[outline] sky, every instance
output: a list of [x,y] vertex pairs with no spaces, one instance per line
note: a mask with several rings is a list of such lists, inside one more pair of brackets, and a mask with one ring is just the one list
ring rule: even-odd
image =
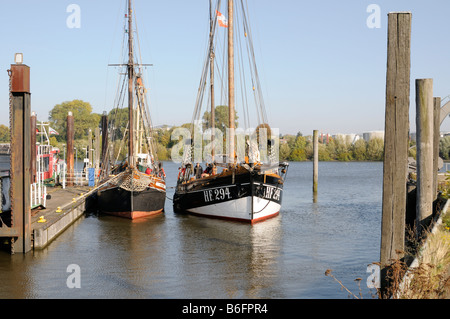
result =
[[[450,10],[450,1],[444,0],[369,0],[307,0],[247,0],[251,19],[256,58],[270,126],[279,129],[281,134],[312,134],[313,129],[328,133],[360,133],[384,129],[386,70],[387,13],[397,11],[411,11],[412,17],[410,128],[415,132],[415,79],[433,78],[433,95],[444,98],[450,95],[450,25],[447,21]],[[24,61],[31,69],[31,107],[40,121],[47,121],[49,112],[54,106],[63,102],[79,99],[90,103],[97,114],[111,110],[115,96],[117,69],[107,64],[121,63],[120,58],[125,0],[0,0],[0,104],[1,109],[0,124],[9,125],[8,108],[8,78],[7,71],[14,62],[14,53],[21,52],[24,56]],[[154,64],[147,69],[151,116],[154,125],[180,125],[191,121],[203,64],[209,28],[209,0],[134,0],[143,63]],[[70,28],[67,22],[74,12],[67,8],[74,3],[80,8],[80,27]],[[366,21],[379,21],[372,19],[375,11],[367,10],[372,3],[380,10],[379,25],[371,29]],[[440,131],[450,131],[450,120],[445,120]]]

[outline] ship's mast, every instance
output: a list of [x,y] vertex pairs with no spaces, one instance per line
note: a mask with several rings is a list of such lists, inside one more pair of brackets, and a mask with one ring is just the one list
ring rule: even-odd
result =
[[211,144],[212,148],[211,153],[211,158],[212,158],[211,162],[214,163],[215,159],[215,147],[214,143],[215,135],[215,109],[214,86],[214,50],[213,31],[214,25],[213,16],[215,16],[212,11],[212,0],[210,0],[210,79],[211,101]]
[[228,0],[228,84],[229,88],[228,92],[229,114],[229,163],[234,165],[235,161],[235,145],[234,141],[235,137],[235,109],[234,74],[234,59],[233,24],[233,0]]
[[134,69],[133,46],[133,39],[132,16],[132,11],[131,0],[128,0],[128,47],[129,51],[128,70],[128,98],[129,120],[129,130],[128,153],[128,159],[130,167],[134,167],[134,135],[133,104],[133,87]]

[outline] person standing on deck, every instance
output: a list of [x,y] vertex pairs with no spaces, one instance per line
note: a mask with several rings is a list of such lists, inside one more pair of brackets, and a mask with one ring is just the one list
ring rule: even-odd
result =
[[197,163],[194,169],[194,174],[196,179],[201,178],[201,176],[203,172],[203,170],[201,166],[200,167],[200,163]]

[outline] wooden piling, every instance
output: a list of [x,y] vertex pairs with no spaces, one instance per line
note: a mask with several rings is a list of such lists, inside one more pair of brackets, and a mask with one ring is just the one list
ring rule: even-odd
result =
[[318,181],[318,146],[319,148],[318,141],[318,130],[314,130],[313,133],[313,202],[317,202]]
[[67,155],[66,159],[67,165],[67,186],[71,187],[74,186],[74,118],[72,112],[68,112],[67,121],[67,131],[66,137],[67,141]]
[[401,259],[403,256],[405,236],[406,187],[408,162],[409,119],[410,73],[411,21],[411,13],[400,12],[388,13],[387,71],[386,76],[386,100],[385,123],[385,149],[383,171],[382,212],[382,221],[380,259],[381,265],[380,280],[382,292],[385,292],[388,284],[386,274],[387,267],[396,259]]
[[419,237],[428,219],[432,216],[434,195],[433,194],[433,167],[434,121],[433,79],[416,79],[416,115],[417,163],[417,191],[416,214],[416,224],[417,234]]
[[108,117],[105,110],[102,116],[101,121],[102,142],[102,151],[101,155],[102,163],[103,164],[104,159],[107,153],[108,145]]
[[437,200],[438,190],[438,177],[439,165],[438,161],[439,157],[440,130],[440,112],[441,98],[436,96],[433,100],[434,104],[434,111],[433,116],[434,114],[433,137],[433,200]]

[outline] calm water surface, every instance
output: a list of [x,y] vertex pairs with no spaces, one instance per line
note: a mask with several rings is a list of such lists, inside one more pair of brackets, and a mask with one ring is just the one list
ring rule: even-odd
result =
[[[0,298],[344,298],[348,298],[348,293],[341,290],[339,284],[324,274],[327,269],[332,269],[335,276],[356,295],[360,291],[354,279],[361,278],[361,287],[364,298],[372,298],[373,291],[366,288],[367,265],[379,259],[381,218],[382,163],[319,163],[319,190],[317,203],[313,203],[312,188],[312,163],[291,163],[285,185],[282,213],[277,217],[252,226],[246,224],[173,213],[171,200],[166,200],[166,213],[159,216],[138,221],[133,221],[105,215],[89,214],[68,229],[44,250],[12,256],[0,251]],[[79,265],[81,272],[81,289],[69,289],[66,284],[68,276],[67,267],[72,264]],[[175,185],[177,164],[165,162],[168,188]],[[172,199],[174,188],[170,188],[166,195]]]

